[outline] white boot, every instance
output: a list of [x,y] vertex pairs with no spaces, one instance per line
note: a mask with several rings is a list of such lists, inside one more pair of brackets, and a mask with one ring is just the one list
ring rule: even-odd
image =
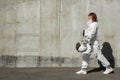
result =
[[76,72],[76,74],[87,74],[87,71],[82,69],[81,70]]
[[104,74],[108,74],[114,71],[113,70],[110,66],[110,68],[106,68],[106,70],[102,73]]

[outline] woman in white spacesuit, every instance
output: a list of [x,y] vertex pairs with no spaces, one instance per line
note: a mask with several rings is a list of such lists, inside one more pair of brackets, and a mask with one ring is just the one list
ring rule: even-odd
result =
[[100,48],[97,38],[98,29],[99,25],[98,27],[98,22],[96,14],[94,12],[90,13],[89,13],[88,17],[88,21],[87,24],[88,28],[84,30],[83,40],[82,44],[79,44],[79,42],[76,46],[77,51],[82,52],[82,63],[81,70],[75,73],[78,74],[87,74],[87,69],[89,61],[89,57],[90,57],[92,51],[94,51],[94,54],[95,52],[97,58],[103,65],[104,67],[105,65],[106,69],[103,73],[104,74],[108,74],[112,72],[113,72],[112,66],[111,68],[109,61],[108,63],[108,61],[103,55]]

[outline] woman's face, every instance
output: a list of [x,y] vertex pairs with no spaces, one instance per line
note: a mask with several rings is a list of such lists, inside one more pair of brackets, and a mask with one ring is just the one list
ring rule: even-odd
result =
[[92,16],[88,16],[88,21],[91,20],[92,20]]

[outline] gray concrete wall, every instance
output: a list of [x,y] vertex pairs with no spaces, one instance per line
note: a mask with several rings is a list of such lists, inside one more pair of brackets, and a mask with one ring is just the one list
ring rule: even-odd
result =
[[[87,19],[87,16],[89,12],[97,12],[100,27],[99,38],[101,46],[102,47],[103,42],[109,42],[112,48],[116,67],[120,67],[120,40],[119,42],[120,37],[119,32],[120,34],[120,21],[120,14],[119,16],[120,10],[120,0],[0,0],[0,67],[79,67],[81,63],[81,54],[76,51],[75,48],[75,44],[81,40],[82,38],[82,31],[85,27]],[[98,66],[97,61],[98,60],[94,59],[94,54],[90,59],[90,66],[94,67]]]

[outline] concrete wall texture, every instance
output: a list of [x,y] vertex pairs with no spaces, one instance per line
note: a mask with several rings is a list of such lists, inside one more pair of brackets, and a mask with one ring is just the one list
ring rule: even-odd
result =
[[[99,38],[102,49],[102,45],[105,41],[109,43],[112,49],[111,50],[115,60],[115,65],[116,67],[120,67],[120,34],[120,9],[119,4],[120,6],[120,0],[0,0],[0,67],[79,67],[81,63],[81,54],[79,53],[75,50],[75,45],[76,43],[81,41],[82,37],[82,31],[86,26],[87,16],[89,12],[96,12],[98,16],[99,24],[100,27]],[[92,55],[90,59],[90,66],[94,67],[98,65],[97,61],[94,57],[94,55]]]

